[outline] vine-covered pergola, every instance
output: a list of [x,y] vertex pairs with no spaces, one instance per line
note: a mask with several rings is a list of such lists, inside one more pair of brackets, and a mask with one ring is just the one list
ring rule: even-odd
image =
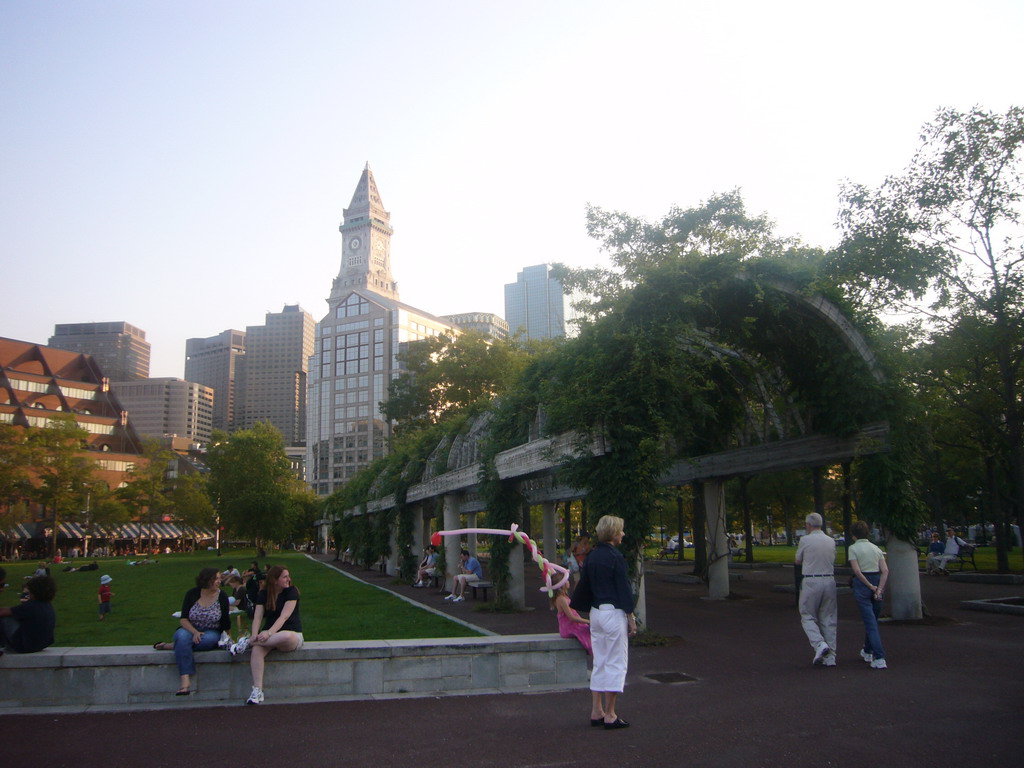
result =
[[[373,477],[331,499],[330,512],[374,532],[375,554],[387,554],[390,571],[409,575],[417,553],[428,540],[430,520],[440,512],[444,529],[485,525],[501,529],[520,521],[524,505],[543,505],[545,556],[555,557],[555,504],[586,497],[590,515],[615,514],[625,517],[636,585],[643,615],[642,542],[650,528],[653,495],[659,486],[701,482],[707,523],[709,597],[728,596],[724,487],[728,479],[809,467],[850,466],[858,484],[858,514],[886,530],[893,577],[893,613],[900,618],[921,617],[916,550],[911,542],[917,525],[915,501],[907,490],[912,461],[905,455],[900,390],[890,380],[866,336],[836,302],[793,279],[773,261],[723,257],[677,261],[655,270],[614,311],[583,326],[580,336],[534,362],[518,386],[482,412],[437,426],[406,452],[389,457]],[[523,556],[520,548],[496,539],[491,546],[491,574],[501,600],[523,604]],[[449,574],[454,569],[460,544],[453,536],[444,545]]]

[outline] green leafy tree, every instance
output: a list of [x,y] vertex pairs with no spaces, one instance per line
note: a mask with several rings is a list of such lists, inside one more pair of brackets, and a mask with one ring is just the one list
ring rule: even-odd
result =
[[398,357],[406,366],[406,373],[390,383],[388,398],[382,409],[387,419],[397,422],[396,434],[407,434],[437,423],[450,416],[486,404],[507,389],[524,367],[529,354],[513,341],[492,339],[476,332],[468,332],[457,336],[440,335],[412,343]]
[[89,434],[76,424],[72,416],[63,414],[51,418],[46,427],[36,427],[27,431],[26,440],[31,456],[32,471],[35,477],[34,497],[47,511],[52,528],[51,555],[55,555],[57,550],[57,529],[62,520],[76,518],[83,507],[87,490],[94,478],[94,466],[81,447]]
[[24,499],[28,496],[32,487],[31,478],[32,457],[25,430],[6,424],[0,424],[0,529],[5,529],[20,521],[13,518],[17,514],[21,514]]
[[[961,337],[961,368],[976,362],[986,371],[976,385],[992,390],[986,419],[997,428],[1001,464],[1006,468],[1009,501],[1017,521],[1024,524],[1024,404],[1022,374],[1024,362],[1024,229],[1021,222],[1022,164],[1024,157],[1024,108],[1014,106],[1002,114],[975,107],[966,111],[944,108],[923,128],[920,147],[902,174],[887,178],[878,190],[851,183],[843,188],[840,218],[845,238],[834,264],[834,275],[864,307],[902,309],[922,317],[935,342]],[[979,390],[970,397],[953,399],[960,407],[975,409],[983,405]],[[936,385],[942,385],[943,369],[933,368]]]
[[269,423],[260,422],[250,429],[238,431],[230,435],[220,432],[214,433],[207,456],[207,463],[210,468],[208,489],[221,522],[230,532],[244,539],[254,540],[258,543],[283,541],[292,529],[296,509],[292,496],[299,483],[292,473],[285,451],[281,433]]
[[208,491],[208,475],[197,472],[181,476],[175,481],[171,496],[175,515],[178,521],[193,528],[204,529],[212,529],[216,524],[216,510],[210,498]]
[[88,484],[84,505],[81,511],[80,523],[88,538],[86,550],[91,550],[92,546],[88,542],[100,535],[100,528],[124,524],[131,519],[131,508],[124,502],[118,489],[111,489],[104,479],[97,478]]
[[152,525],[160,521],[165,512],[171,507],[171,486],[167,478],[168,468],[175,455],[164,448],[155,440],[146,440],[143,444],[142,454],[128,473],[125,486],[120,489],[120,497],[142,524],[142,539],[147,537],[146,523],[151,527],[147,531],[152,532]]

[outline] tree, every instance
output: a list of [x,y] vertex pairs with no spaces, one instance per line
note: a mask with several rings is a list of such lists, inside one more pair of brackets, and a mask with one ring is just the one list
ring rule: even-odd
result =
[[[1024,309],[1024,230],[1021,219],[1022,167],[1024,160],[1024,107],[1011,107],[1004,115],[975,107],[964,112],[944,107],[922,131],[920,148],[902,174],[887,178],[877,191],[853,183],[843,186],[840,220],[845,238],[832,265],[835,277],[865,308],[905,310],[921,318],[934,343],[946,345],[959,335],[963,354],[956,367],[978,366],[986,372],[971,385],[975,391],[970,398],[953,397],[957,407],[975,410],[989,400],[984,418],[997,429],[1000,464],[1005,467],[1008,501],[1019,524],[1024,524]],[[928,370],[936,386],[949,386],[951,369],[943,365]]]
[[398,356],[408,372],[390,383],[388,397],[383,406],[384,418],[397,422],[396,434],[407,434],[437,423],[447,417],[487,403],[506,389],[522,370],[528,358],[528,353],[513,341],[492,339],[477,332],[467,332],[458,336],[440,335],[412,343]]
[[31,462],[36,481],[33,495],[45,508],[51,517],[52,534],[51,555],[56,555],[58,528],[61,520],[81,509],[85,499],[86,490],[93,479],[94,466],[82,449],[82,444],[88,436],[87,432],[76,424],[73,416],[62,414],[50,419],[46,427],[33,428],[27,431],[26,440],[32,457]]
[[[145,440],[142,454],[128,474],[127,485],[120,489],[120,496],[134,511],[136,516],[140,521],[144,518],[150,525],[149,531],[152,536],[152,524],[158,521],[171,504],[170,495],[171,488],[167,478],[168,467],[175,455],[169,450],[164,448],[155,440]],[[143,526],[142,536],[144,539],[146,531]]]
[[278,542],[286,538],[291,530],[295,508],[292,494],[299,486],[299,482],[292,473],[285,451],[281,433],[269,423],[259,422],[254,427],[228,435],[218,431],[214,433],[206,461],[210,469],[209,492],[222,524],[232,533],[244,539]]
[[128,522],[131,518],[131,512],[128,505],[124,502],[120,493],[120,489],[111,489],[105,480],[97,478],[87,486],[85,502],[82,512],[82,526],[85,533],[85,556],[89,553],[89,539],[95,537],[97,532],[97,527],[114,526]]
[[174,484],[171,496],[176,518],[186,525],[196,528],[210,528],[215,525],[216,511],[210,499],[208,488],[208,476],[200,473],[193,473],[179,477]]
[[0,424],[0,505],[10,511],[14,504],[23,499],[31,487],[31,454],[24,429],[5,424]]

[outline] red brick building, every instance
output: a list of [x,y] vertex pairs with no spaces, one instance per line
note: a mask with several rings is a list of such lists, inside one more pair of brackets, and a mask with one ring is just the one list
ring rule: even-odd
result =
[[0,422],[26,428],[45,427],[50,419],[61,414],[72,414],[77,424],[88,432],[83,451],[97,464],[97,474],[113,489],[122,484],[128,471],[139,458],[142,448],[139,437],[129,423],[127,413],[121,406],[92,356],[0,337]]

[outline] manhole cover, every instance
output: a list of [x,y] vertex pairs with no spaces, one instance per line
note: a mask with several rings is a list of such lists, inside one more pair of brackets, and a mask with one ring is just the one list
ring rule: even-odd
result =
[[695,682],[697,678],[678,672],[668,672],[664,673],[652,673],[645,676],[659,683],[673,684],[691,682]]

